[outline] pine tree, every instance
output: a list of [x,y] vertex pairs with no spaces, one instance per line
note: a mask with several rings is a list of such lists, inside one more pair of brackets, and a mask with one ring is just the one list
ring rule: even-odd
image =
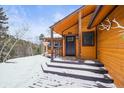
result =
[[[8,21],[7,23],[8,19],[7,16],[4,11],[3,8],[0,8],[0,49],[1,51],[3,44],[4,46],[4,43],[6,40],[8,36],[7,34],[8,28]],[[0,62],[2,62],[4,57],[6,54],[8,48],[6,47],[5,46],[4,53],[3,51],[0,55]]]
[[43,48],[43,42],[44,34],[41,33],[39,37],[39,39],[41,43],[40,44],[40,49],[42,55],[44,49]]

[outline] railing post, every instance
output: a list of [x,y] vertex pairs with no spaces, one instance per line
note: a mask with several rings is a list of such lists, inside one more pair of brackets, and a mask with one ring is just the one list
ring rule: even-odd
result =
[[51,27],[51,63],[53,60],[53,53],[54,47],[53,34],[53,29]]

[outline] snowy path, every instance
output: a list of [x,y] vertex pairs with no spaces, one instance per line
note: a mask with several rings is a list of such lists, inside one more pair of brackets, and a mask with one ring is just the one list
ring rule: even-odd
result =
[[[87,80],[77,79],[69,77],[60,76],[55,74],[43,73],[42,69],[41,68],[41,64],[45,62],[49,62],[50,60],[47,58],[40,55],[36,55],[36,56],[25,57],[21,58],[11,59],[7,61],[11,63],[0,63],[0,87],[7,87],[11,88],[11,87],[15,88],[24,87],[98,87],[99,83],[100,82],[89,81]],[[104,86],[111,87],[116,87],[112,84],[109,84],[107,85]]]

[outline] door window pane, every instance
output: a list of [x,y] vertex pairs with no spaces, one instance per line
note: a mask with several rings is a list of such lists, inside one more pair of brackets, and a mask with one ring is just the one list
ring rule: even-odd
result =
[[73,42],[74,41],[74,37],[67,37],[67,42]]

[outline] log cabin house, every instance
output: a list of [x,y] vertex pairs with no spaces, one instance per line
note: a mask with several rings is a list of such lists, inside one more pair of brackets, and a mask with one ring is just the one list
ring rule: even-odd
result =
[[51,61],[54,61],[54,48],[53,43],[54,41],[53,32],[55,32],[61,35],[62,35],[62,55],[63,57],[68,56],[73,56],[81,60],[87,60],[85,59],[95,60],[99,60],[99,62],[103,63],[114,80],[114,84],[115,83],[117,87],[124,87],[124,6],[122,5],[117,5],[119,6],[113,5],[85,5],[87,6],[83,6],[64,18],[56,23],[50,27],[51,29]]

